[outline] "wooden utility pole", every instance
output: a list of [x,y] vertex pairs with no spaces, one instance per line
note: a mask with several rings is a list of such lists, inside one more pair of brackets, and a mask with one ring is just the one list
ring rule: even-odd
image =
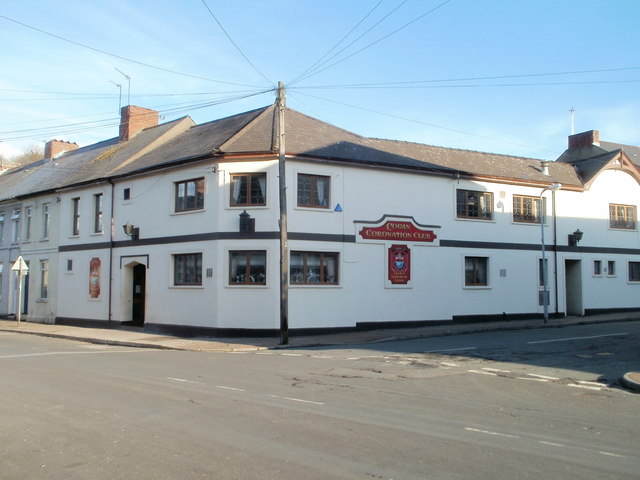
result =
[[285,91],[283,82],[279,82],[277,100],[278,126],[279,172],[279,191],[280,213],[279,225],[280,229],[280,341],[280,345],[287,345],[289,342],[288,319],[288,288],[289,284],[288,275],[288,243],[287,220],[287,213],[285,165]]

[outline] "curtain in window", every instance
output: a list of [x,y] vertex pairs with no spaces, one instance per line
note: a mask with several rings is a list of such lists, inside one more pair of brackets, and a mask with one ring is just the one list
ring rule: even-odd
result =
[[336,257],[332,256],[324,256],[324,270],[325,274],[324,283],[335,283],[336,279]]
[[233,203],[236,204],[240,204],[241,186],[241,184],[244,179],[244,177],[238,176],[233,176],[232,179],[233,190],[232,193]]
[[260,196],[259,204],[260,203],[266,203],[266,175],[258,175],[257,180],[259,188]]
[[324,179],[317,179],[316,182],[318,201],[318,205],[327,206],[327,202],[325,188],[325,184]]

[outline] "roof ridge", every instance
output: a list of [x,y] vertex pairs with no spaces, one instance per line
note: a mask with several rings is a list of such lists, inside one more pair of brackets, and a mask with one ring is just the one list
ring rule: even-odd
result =
[[364,137],[372,140],[376,140],[388,142],[393,143],[401,143],[410,144],[429,147],[436,148],[440,148],[448,150],[463,152],[477,153],[485,155],[489,155],[527,160],[544,161],[549,162],[553,162],[556,160],[547,160],[531,157],[520,156],[498,153],[467,149],[452,147],[441,146],[411,141],[386,139],[374,137]]

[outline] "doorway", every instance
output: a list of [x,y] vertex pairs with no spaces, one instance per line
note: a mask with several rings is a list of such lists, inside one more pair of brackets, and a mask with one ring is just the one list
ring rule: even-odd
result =
[[566,315],[573,315],[582,316],[584,313],[583,309],[582,286],[581,260],[565,260],[565,281],[566,303]]
[[134,326],[143,326],[145,317],[145,301],[146,279],[146,265],[138,264],[133,267],[132,305],[132,320],[131,324]]

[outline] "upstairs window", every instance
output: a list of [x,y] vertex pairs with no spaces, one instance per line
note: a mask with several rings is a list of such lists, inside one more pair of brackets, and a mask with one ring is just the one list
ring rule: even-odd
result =
[[103,194],[94,194],[94,233],[103,233]]
[[4,239],[4,228],[5,216],[4,212],[0,212],[0,243],[1,245]]
[[200,210],[204,208],[204,178],[198,178],[175,183],[175,212],[182,212],[187,211]]
[[48,203],[42,205],[42,238],[46,240],[49,236],[50,222],[50,206]]
[[303,174],[298,174],[297,193],[297,203],[299,207],[322,208],[329,208],[330,190],[330,177],[326,176]]
[[541,199],[538,197],[515,195],[513,197],[513,222],[532,223],[541,223],[543,211],[541,209],[545,208],[544,198],[541,205]]
[[20,218],[21,210],[17,209],[13,211],[11,216],[12,226],[12,242],[17,244],[20,240]]
[[457,217],[460,218],[492,220],[493,208],[493,194],[489,192],[484,192],[458,189],[456,192],[456,203]]
[[80,205],[79,203],[81,198],[77,197],[72,199],[72,209],[73,213],[72,216],[72,235],[75,236],[79,235],[80,231],[80,209],[79,211]]
[[636,226],[637,210],[635,205],[626,205],[610,204],[609,206],[610,228],[623,229],[635,230]]
[[235,174],[231,175],[231,206],[262,206],[266,205],[266,173],[251,173],[249,174]]
[[26,207],[25,209],[24,230],[25,228],[24,237],[24,241],[27,241],[31,239],[32,221],[32,207]]
[[338,282],[337,272],[338,258],[338,253],[318,252],[305,252],[295,251],[291,253],[290,262],[290,273],[291,283],[302,285],[307,284],[336,285]]

